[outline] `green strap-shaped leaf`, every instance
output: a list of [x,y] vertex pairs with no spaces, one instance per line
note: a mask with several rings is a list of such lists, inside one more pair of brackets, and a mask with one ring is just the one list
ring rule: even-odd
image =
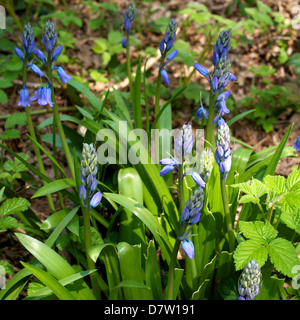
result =
[[77,187],[76,186],[75,180],[66,178],[67,179],[62,179],[54,181],[53,181],[42,187],[32,196],[32,199],[50,194],[51,193],[53,193],[69,188]]
[[24,262],[21,262],[24,267],[26,268],[44,284],[51,289],[56,296],[61,300],[75,300],[74,296],[61,284],[52,276],[48,273],[39,268],[32,265],[30,265]]
[[152,233],[154,237],[159,244],[159,245],[162,250],[162,254],[168,263],[170,263],[172,249],[168,239],[168,237],[164,230],[159,223],[155,217],[143,206],[137,202],[122,195],[109,193],[104,193],[103,196],[114,201],[125,208],[129,210],[139,218],[149,229]]

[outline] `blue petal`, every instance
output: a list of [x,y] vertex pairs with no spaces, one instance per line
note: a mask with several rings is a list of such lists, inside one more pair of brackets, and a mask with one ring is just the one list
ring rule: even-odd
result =
[[201,74],[205,77],[209,76],[209,73],[207,69],[198,63],[195,63],[194,66],[195,69]]
[[30,67],[33,72],[39,76],[42,77],[44,76],[44,73],[42,71],[37,65],[33,64],[30,64],[26,67]]
[[167,59],[169,62],[173,60],[177,55],[178,54],[178,50],[173,51],[171,54],[168,55]]
[[189,258],[190,259],[192,259],[193,258],[195,254],[194,247],[193,243],[189,240],[185,239],[186,240],[182,241],[182,247],[184,251]]
[[56,60],[58,58],[62,51],[63,47],[64,46],[60,45],[53,51],[52,56],[52,62]]
[[195,172],[192,172],[191,177],[192,175],[193,180],[201,187],[205,187],[205,182],[204,182],[199,174]]
[[169,84],[169,79],[167,73],[164,69],[161,69],[160,72],[163,80],[168,86]]
[[212,58],[213,64],[215,65],[219,63],[219,56],[217,52],[214,52]]
[[124,37],[121,42],[123,48],[127,48],[127,39]]
[[173,170],[174,169],[174,165],[166,165],[160,172],[160,176],[163,176],[167,174]]
[[16,54],[22,62],[24,62],[23,55],[23,54],[22,50],[19,49],[15,47],[14,49]]
[[101,201],[102,197],[102,193],[101,192],[97,192],[92,198],[90,202],[90,207],[93,208],[97,207]]
[[159,161],[159,163],[163,165],[176,165],[176,163],[174,159],[170,158],[166,158]]
[[159,48],[162,56],[164,53],[165,48],[165,44],[164,40],[162,40],[159,45]]
[[295,148],[295,151],[300,151],[300,136],[298,136],[295,143],[293,145],[294,150]]

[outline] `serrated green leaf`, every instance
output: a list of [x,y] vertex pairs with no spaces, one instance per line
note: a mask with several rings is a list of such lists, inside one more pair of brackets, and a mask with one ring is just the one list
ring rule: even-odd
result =
[[252,260],[254,258],[259,264],[261,268],[265,263],[268,257],[268,251],[265,247],[253,240],[248,240],[239,244],[236,249],[234,253],[234,259],[236,270],[239,270],[244,268],[248,262]]
[[30,203],[29,201],[25,199],[20,197],[21,198],[14,198],[8,199],[1,205],[0,210],[0,215],[3,216],[16,213],[16,212],[23,211],[27,210],[30,205]]
[[295,170],[289,175],[286,182],[287,186],[288,189],[293,190],[298,190],[300,187],[300,170]]
[[267,186],[268,189],[274,192],[278,195],[285,193],[287,191],[286,184],[286,179],[282,176],[272,176],[268,175],[263,179],[263,183]]
[[0,218],[0,229],[4,230],[9,229],[14,229],[18,227],[18,221],[14,218],[10,216],[7,216]]
[[18,112],[13,114],[8,117],[5,123],[5,128],[8,129],[14,128],[14,127],[18,125],[22,126],[26,124],[27,122],[27,118],[25,113]]
[[252,193],[256,198],[260,198],[263,194],[267,193],[267,189],[265,185],[260,181],[256,179],[253,179],[251,182],[251,189]]
[[287,212],[282,212],[281,217],[280,215],[280,220],[290,228],[294,230],[299,234],[300,234],[300,211],[299,209],[296,213],[292,214],[286,213]]
[[252,203],[257,204],[259,203],[259,199],[256,198],[252,195],[245,195],[241,197],[239,201],[239,203],[245,203],[254,202]]
[[244,221],[240,221],[239,223],[239,227],[244,236],[261,244],[265,244],[276,238],[278,232],[273,228],[269,222],[265,223],[261,221],[249,222]]
[[252,191],[250,185],[248,183],[242,182],[244,183],[232,184],[231,187],[238,188],[242,191],[247,194],[252,194]]
[[20,138],[20,131],[17,129],[9,129],[5,130],[0,136],[0,139],[4,140],[15,139]]
[[287,276],[292,278],[294,275],[292,272],[292,270],[295,265],[299,265],[299,259],[295,249],[291,242],[282,238],[278,238],[271,241],[267,247],[271,261],[274,265],[275,269]]

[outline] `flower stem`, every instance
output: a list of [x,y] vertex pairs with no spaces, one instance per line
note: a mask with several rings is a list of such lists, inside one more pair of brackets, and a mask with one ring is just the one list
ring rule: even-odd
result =
[[[28,127],[30,135],[36,142],[37,140],[33,123],[30,112],[30,107],[26,105],[25,109],[27,120]],[[46,175],[43,162],[41,156],[39,147],[37,145],[33,144],[33,146],[37,161],[39,169],[42,174]],[[23,65],[23,85],[25,85],[27,81],[27,65],[28,59],[29,58],[25,57]],[[51,194],[48,194],[47,197],[48,202],[51,212],[55,212],[56,211],[54,203]],[[42,180],[43,185],[46,185],[47,183],[46,181]]]
[[215,117],[214,106],[215,99],[213,95],[211,88],[210,90],[209,109],[209,114],[206,127],[205,130],[205,138],[204,147],[206,148],[210,147],[213,151],[215,148],[214,130],[214,126],[213,121]]
[[53,108],[54,120],[60,137],[65,154],[65,155],[72,177],[75,178],[74,169],[74,165],[70,151],[64,132],[61,121],[60,121],[58,109],[56,102],[53,84],[53,79],[51,67],[51,55],[49,52],[47,62],[47,74],[49,82],[49,86],[51,90],[51,97],[53,104]]
[[226,186],[225,179],[221,177],[220,179],[221,185],[221,192],[222,196],[223,206],[225,213],[225,218],[228,236],[229,246],[230,253],[234,251],[235,238],[231,216],[229,208],[228,200],[226,190]]
[[[88,270],[96,269],[95,268],[95,264],[94,262],[89,255],[88,250],[92,245],[91,235],[90,222],[90,197],[88,194],[86,200],[87,205],[86,207],[82,206],[83,217],[84,227],[84,235],[85,247]],[[92,289],[94,294],[97,299],[101,299],[100,292],[97,281],[97,277],[96,273],[92,273],[90,274],[90,278]]]
[[132,105],[134,103],[134,99],[133,84],[131,70],[130,50],[130,40],[129,33],[127,33],[126,42],[126,49],[127,67],[127,71],[129,82],[129,87],[130,91],[131,101]]
[[[177,238],[174,246],[170,263],[169,268],[168,278],[166,299],[169,300],[173,300],[173,294],[175,270],[177,258],[177,254],[180,246],[181,241]],[[180,164],[179,168],[178,177],[178,189],[179,207],[181,213],[184,210],[185,204],[184,198],[183,179],[183,168]]]
[[168,277],[166,300],[173,300],[173,295],[175,270],[177,258],[177,254],[180,246],[181,241],[178,239],[177,238],[173,249],[173,250],[169,268]]

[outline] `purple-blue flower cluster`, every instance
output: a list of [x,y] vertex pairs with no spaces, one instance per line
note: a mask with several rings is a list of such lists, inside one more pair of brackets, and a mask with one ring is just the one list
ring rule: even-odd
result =
[[295,151],[300,151],[300,136],[298,136],[294,144],[293,145],[294,150],[295,148]]
[[80,179],[82,184],[79,189],[79,197],[83,200],[84,206],[88,205],[86,203],[86,199],[90,199],[89,205],[90,209],[98,206],[101,201],[102,197],[102,193],[100,191],[96,192],[97,185],[97,181],[96,176],[98,170],[97,165],[97,158],[96,151],[93,144],[88,144],[84,143],[83,146],[81,165],[81,170]]
[[[33,30],[30,24],[28,22],[28,24],[24,26],[23,32],[21,37],[23,50],[20,49],[16,47],[14,48],[15,52],[18,57],[22,62],[27,64],[27,60],[29,56],[33,53],[35,46],[35,44]],[[24,83],[23,87],[20,92],[20,98],[18,102],[18,106],[28,107],[26,106],[30,107],[30,102],[29,93],[26,87],[26,83]],[[42,72],[36,65],[32,64],[28,64],[25,68],[32,68],[30,69],[41,76],[43,76]]]
[[254,259],[251,260],[244,269],[239,279],[238,284],[238,291],[240,295],[238,299],[239,300],[254,300],[254,299],[258,294],[260,290],[260,285],[262,277],[262,275],[260,267],[258,262]]
[[222,117],[218,118],[218,124],[217,143],[217,147],[215,153],[215,157],[217,164],[218,162],[219,169],[221,176],[222,179],[226,179],[231,167],[231,159],[230,138],[230,131],[228,126],[224,120]]
[[178,238],[181,242],[184,251],[191,260],[195,255],[193,242],[187,238],[191,237],[190,232],[193,225],[199,222],[202,208],[203,208],[204,197],[205,197],[204,189],[198,186],[193,192],[186,204],[186,206],[183,211],[180,218],[180,232]]
[[160,73],[163,80],[167,85],[169,84],[169,80],[168,75],[164,67],[177,56],[178,52],[178,50],[173,51],[172,53],[168,55],[166,59],[165,59],[167,52],[171,49],[176,38],[177,23],[174,19],[170,19],[166,32],[164,36],[164,39],[160,42],[159,47],[162,57],[162,59],[160,67]]
[[[48,59],[45,54],[37,48],[35,46],[33,31],[30,24],[24,26],[24,30],[22,34],[22,39],[23,51],[15,47],[15,52],[22,62],[25,63],[32,52],[47,67],[49,60],[51,64],[51,71],[56,70],[60,79],[63,84],[67,83],[72,77],[67,74],[62,67],[56,67],[55,63],[62,51],[63,47],[60,45],[54,49],[57,42],[57,32],[56,34],[54,23],[48,20],[45,25],[42,41],[47,53]],[[18,105],[23,107],[30,106],[30,101],[37,101],[42,106],[48,105],[53,107],[53,103],[51,98],[52,92],[51,94],[50,82],[46,86],[42,86],[36,91],[34,96],[30,98],[28,91],[26,88],[26,82],[20,92],[20,97]],[[41,69],[36,65],[31,62],[26,65],[26,69],[30,69],[41,78],[45,76],[47,77]]]
[[[230,71],[231,64],[228,55],[230,45],[231,33],[230,29],[221,32],[213,48],[214,52],[213,53],[212,60],[214,67],[212,75],[210,75],[207,69],[198,63],[194,63],[194,68],[202,75],[205,77],[210,84],[213,96],[218,96],[215,100],[214,106],[217,110],[217,116],[214,121],[216,121],[218,117],[230,112],[226,106],[226,99],[230,96],[230,91],[222,92],[226,87],[230,81],[235,81],[236,78]],[[204,116],[208,119],[208,112],[201,106],[197,112],[197,116],[200,122]]]
[[[132,23],[136,16],[137,10],[135,4],[133,3],[134,4],[130,4],[127,11],[124,14],[124,27],[127,33],[128,35],[131,29]],[[126,37],[124,37],[121,43],[123,48],[126,48],[127,46],[127,41]]]

